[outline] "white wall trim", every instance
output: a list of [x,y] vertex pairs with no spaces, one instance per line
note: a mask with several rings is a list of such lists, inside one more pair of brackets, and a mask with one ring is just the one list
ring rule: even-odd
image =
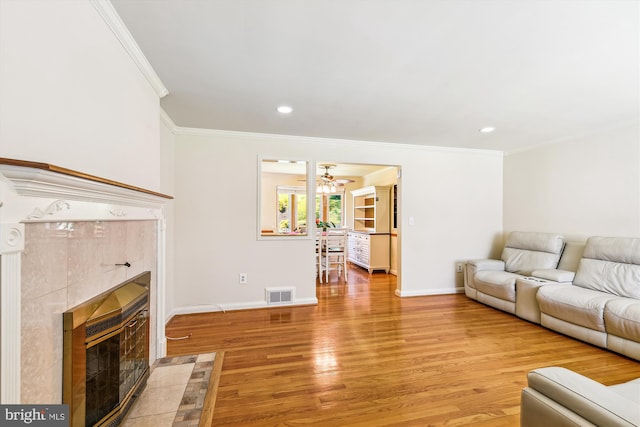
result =
[[4,350],[0,359],[0,403],[5,404],[20,404],[21,391],[21,254],[24,249],[25,230],[23,224],[1,224],[0,229],[0,282],[3,286],[0,286],[0,348]]
[[624,121],[615,123],[602,127],[578,134],[574,134],[544,142],[530,145],[516,149],[507,151],[504,153],[505,157],[511,155],[538,149],[543,147],[560,144],[569,141],[573,141],[577,139],[581,139],[600,134],[605,133],[632,126],[638,127],[638,123],[637,119],[632,121]]
[[436,295],[458,294],[464,292],[464,287],[457,287],[455,288],[423,289],[424,290],[413,290],[409,292],[398,289],[397,288],[395,292],[396,296],[403,297],[427,296]]
[[160,119],[162,123],[164,123],[167,128],[175,135],[177,131],[178,127],[175,124],[171,118],[164,110],[164,109],[160,108]]
[[156,356],[153,360],[162,358],[166,356],[167,346],[165,330],[165,323],[161,321],[166,310],[166,277],[165,273],[166,269],[166,234],[167,230],[166,221],[164,218],[157,220],[157,231],[156,235],[157,239],[156,243],[157,251],[156,276],[156,317],[155,322]]
[[[218,304],[213,304],[189,306],[180,307],[173,309],[166,319],[167,324],[175,315],[194,314],[201,313],[234,311],[235,310],[257,309],[268,308],[283,307],[283,305],[277,305],[269,304],[265,301],[255,301],[253,302],[232,303]],[[300,299],[295,299],[292,304],[285,305],[285,307],[290,307],[310,305],[318,305],[318,298],[302,298]]]
[[135,40],[114,8],[110,1],[106,0],[90,0],[91,3],[108,26],[150,84],[160,98],[166,96],[169,92],[160,79]]

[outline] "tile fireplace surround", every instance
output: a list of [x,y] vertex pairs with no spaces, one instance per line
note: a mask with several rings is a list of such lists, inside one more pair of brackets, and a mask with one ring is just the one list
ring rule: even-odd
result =
[[[22,255],[21,326],[22,333],[21,348],[21,403],[39,404],[62,401],[62,313],[96,295],[108,290],[143,271],[150,270],[155,277],[156,240],[155,223],[151,221],[67,222],[25,224],[25,249]],[[114,265],[126,261],[132,264],[130,268]],[[150,300],[155,301],[154,287],[152,282]],[[150,353],[155,353],[155,348],[150,348]]]
[[151,271],[150,308],[150,364],[165,353],[164,322],[156,322],[157,313],[164,313],[164,206],[171,197],[45,164],[0,159],[0,344],[3,350],[0,365],[0,403],[46,404],[62,402],[62,376],[63,312],[147,270]]

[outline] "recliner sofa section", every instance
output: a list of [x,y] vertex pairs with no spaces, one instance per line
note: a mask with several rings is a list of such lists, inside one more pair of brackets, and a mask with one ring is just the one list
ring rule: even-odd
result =
[[640,378],[626,383],[607,386],[562,367],[548,367],[532,370],[528,375],[528,386],[521,393],[521,427],[590,426],[623,427],[640,426]]
[[[510,233],[506,241],[500,260],[488,259],[468,260],[465,265],[464,276],[465,295],[470,298],[512,314],[519,312],[528,320],[539,321],[539,311],[537,307],[536,293],[539,286],[546,283],[572,282],[573,276],[573,271],[557,270],[565,245],[564,238],[558,234],[514,231]],[[519,294],[523,296],[521,304],[518,302]]]
[[536,295],[541,313],[541,324],[548,328],[598,346],[603,347],[640,361],[640,238],[600,237],[590,237],[587,241],[573,283],[550,286],[542,286]]

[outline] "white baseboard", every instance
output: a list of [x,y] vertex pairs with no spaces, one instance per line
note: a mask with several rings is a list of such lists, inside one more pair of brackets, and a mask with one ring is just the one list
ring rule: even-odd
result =
[[266,301],[260,301],[236,303],[214,304],[190,306],[185,306],[173,309],[165,321],[167,324],[174,316],[178,315],[226,311],[267,308],[286,307],[309,305],[317,305],[318,301],[317,298],[308,298],[304,299],[296,299],[292,304],[267,304]]
[[421,290],[403,291],[398,289],[397,288],[395,292],[396,296],[403,297],[425,296],[436,295],[442,295],[464,293],[464,287],[457,287],[455,288],[426,289]]

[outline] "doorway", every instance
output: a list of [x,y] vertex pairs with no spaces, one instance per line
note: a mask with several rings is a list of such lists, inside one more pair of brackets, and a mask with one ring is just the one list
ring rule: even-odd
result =
[[[362,202],[356,195],[369,188],[378,188],[387,192],[382,208],[385,212],[384,218],[386,222],[383,232],[379,233],[374,230],[368,230],[375,234],[387,234],[388,255],[389,261],[389,270],[383,271],[398,277],[400,272],[400,254],[399,247],[400,229],[399,225],[400,193],[400,166],[390,165],[345,163],[317,161],[316,166],[316,224],[320,226],[337,227],[345,227],[353,231],[355,226],[358,222],[358,216],[370,214],[362,212],[362,205],[375,202]],[[362,266],[352,265],[353,268],[361,268]],[[331,280],[335,280],[335,274]]]

